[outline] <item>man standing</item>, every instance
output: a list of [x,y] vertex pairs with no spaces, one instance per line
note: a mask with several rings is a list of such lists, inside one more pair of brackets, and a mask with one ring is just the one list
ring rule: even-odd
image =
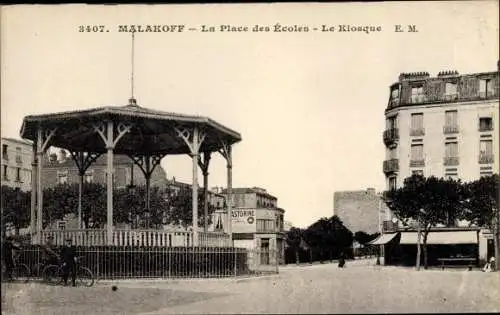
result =
[[8,278],[8,280],[12,280],[12,275],[14,267],[13,251],[16,250],[14,249],[19,250],[21,248],[19,247],[13,243],[13,239],[12,236],[8,236],[5,243],[3,247],[4,251],[3,256],[6,269],[6,273]]
[[64,284],[67,285],[68,281],[69,273],[71,273],[72,286],[76,286],[76,248],[72,245],[72,241],[69,237],[66,241],[66,244],[62,247],[61,252],[61,256],[63,263],[63,276]]
[[42,245],[43,261],[44,266],[53,265],[58,265],[60,256],[56,253],[55,249],[55,245],[53,243],[53,237],[48,235],[47,239],[46,244]]

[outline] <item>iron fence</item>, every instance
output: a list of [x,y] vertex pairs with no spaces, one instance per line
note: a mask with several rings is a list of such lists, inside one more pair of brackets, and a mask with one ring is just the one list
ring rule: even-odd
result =
[[[224,247],[169,247],[147,246],[76,246],[77,254],[80,258],[81,264],[91,270],[96,280],[103,279],[111,279],[158,278],[162,279],[171,278],[222,278],[266,274],[279,272],[279,253],[275,250],[267,250]],[[40,272],[43,268],[41,247],[34,245],[28,245],[19,250],[17,261],[26,264],[31,270],[33,278],[42,277]]]

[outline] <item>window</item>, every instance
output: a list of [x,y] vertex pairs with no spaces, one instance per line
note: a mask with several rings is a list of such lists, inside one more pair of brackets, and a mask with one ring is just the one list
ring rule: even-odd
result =
[[275,224],[274,220],[266,219],[258,219],[257,218],[256,223],[257,232],[274,232],[275,230]]
[[457,95],[457,84],[455,83],[447,82],[445,86],[445,96],[446,96],[448,100],[448,98],[453,97]]
[[393,129],[397,128],[397,116],[391,116],[393,117],[388,117],[386,120],[386,129]]
[[388,149],[388,158],[389,160],[393,159],[397,159],[397,150],[394,146],[393,148]]
[[480,148],[479,163],[484,164],[493,163],[493,144],[492,140],[480,140]]
[[392,88],[391,95],[391,100],[395,100],[399,98],[399,88],[397,87],[393,89]]
[[493,121],[491,117],[480,117],[479,120],[479,131],[492,131],[493,129]]
[[457,157],[458,155],[458,142],[446,142],[445,145],[445,157]]
[[397,188],[397,178],[395,177],[389,177],[389,190],[396,190]]
[[422,102],[423,100],[423,86],[422,85],[418,86],[412,87],[411,92],[411,102],[414,103]]
[[422,175],[422,176],[424,175],[423,170],[412,170],[412,175]]
[[68,182],[68,172],[66,171],[58,171],[57,175],[58,177],[58,184],[67,184]]
[[58,224],[58,229],[63,230],[66,228],[66,222],[64,221],[59,221]]
[[3,170],[2,179],[7,181],[9,180],[8,177],[8,167],[7,165],[3,165],[2,172]]
[[452,166],[457,165],[459,164],[458,151],[458,142],[454,141],[449,141],[445,143],[445,150],[444,165]]
[[410,132],[412,136],[417,136],[424,135],[424,130],[423,117],[424,119],[423,113],[412,113],[411,116],[411,132]]
[[4,144],[2,146],[2,155],[3,159],[8,160],[8,145]]
[[458,132],[458,114],[457,110],[452,110],[448,111],[445,111],[445,120],[444,133],[454,133]]
[[493,95],[493,91],[492,80],[490,79],[480,79],[479,82],[479,96],[482,97],[492,96]]
[[16,168],[16,182],[22,182],[21,179],[21,168],[17,167],[19,168]]
[[16,147],[16,163],[21,164],[22,162],[22,149],[20,147]]
[[411,147],[411,160],[423,160],[423,144],[412,144]]

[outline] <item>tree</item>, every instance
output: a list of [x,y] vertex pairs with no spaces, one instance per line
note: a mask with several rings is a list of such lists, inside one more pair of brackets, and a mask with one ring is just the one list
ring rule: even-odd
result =
[[500,256],[500,248],[499,207],[500,177],[498,174],[481,178],[477,180],[464,185],[464,190],[465,210],[460,218],[467,220],[472,224],[490,229],[493,233],[494,237],[495,256],[498,260]]
[[19,231],[20,229],[28,226],[30,221],[30,208],[31,192],[24,192],[18,189],[13,188],[2,184],[1,189],[1,196],[2,218],[2,224],[3,222],[2,230],[5,231],[5,224],[7,223],[12,225],[15,229],[16,235],[19,235]]
[[[167,204],[169,209],[167,217],[167,221],[172,224],[178,224],[187,227],[192,225],[192,193],[191,189],[182,187],[180,190],[172,190],[168,192],[168,202]],[[198,194],[198,226],[203,226],[205,218],[204,213],[204,197],[201,188]],[[211,224],[211,215],[215,209],[213,205],[209,203],[208,208],[208,224]]]
[[296,264],[299,264],[300,260],[299,253],[302,243],[302,236],[303,232],[302,229],[293,227],[286,233],[286,241],[289,247],[294,251],[296,260]]
[[347,249],[351,247],[353,239],[353,234],[345,227],[340,219],[336,215],[329,218],[323,217],[314,223],[305,230],[303,234],[308,244],[319,252],[320,260],[323,261],[327,252],[329,255],[329,259],[336,257],[342,252],[346,251]]
[[389,192],[389,197],[391,201],[388,205],[398,219],[400,219],[406,226],[409,220],[416,220],[418,237],[417,242],[417,252],[416,265],[418,270],[420,267],[420,240],[422,237],[422,243],[424,263],[424,268],[427,269],[427,238],[431,228],[439,224],[443,224],[448,225],[461,216],[464,207],[463,200],[463,191],[461,183],[452,179],[443,179],[432,176],[427,178],[421,175],[414,174],[404,180],[404,185],[400,188]]

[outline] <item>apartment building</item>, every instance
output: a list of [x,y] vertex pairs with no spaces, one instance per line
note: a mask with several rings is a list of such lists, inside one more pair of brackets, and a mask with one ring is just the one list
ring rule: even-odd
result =
[[[285,246],[284,237],[285,233],[284,228],[285,223],[284,218],[284,210],[278,207],[276,197],[268,193],[265,189],[257,187],[250,188],[232,188],[232,234],[235,246],[251,249],[257,249],[260,253],[260,264],[268,264],[273,265],[275,257],[278,259],[279,263],[284,263],[284,252]],[[227,226],[225,221],[224,210],[219,210],[215,215],[214,226]],[[227,190],[222,188],[219,192],[227,199]]]
[[[386,129],[383,133],[383,140],[386,150],[386,158],[383,162],[383,169],[386,179],[386,190],[402,187],[404,179],[416,173],[426,176],[434,176],[472,181],[484,176],[499,172],[500,159],[499,152],[499,69],[495,71],[465,74],[460,74],[456,71],[443,71],[433,78],[427,72],[401,73],[398,81],[390,86],[390,95],[388,105],[385,111]],[[482,231],[478,237],[480,255],[486,256],[485,239],[491,239],[488,231]],[[396,221],[389,212],[385,227]]]
[[1,185],[19,189],[23,191],[30,191],[32,186],[31,179],[31,174],[33,153],[32,143],[28,141],[10,138],[2,138],[1,139],[2,152],[1,157]]

